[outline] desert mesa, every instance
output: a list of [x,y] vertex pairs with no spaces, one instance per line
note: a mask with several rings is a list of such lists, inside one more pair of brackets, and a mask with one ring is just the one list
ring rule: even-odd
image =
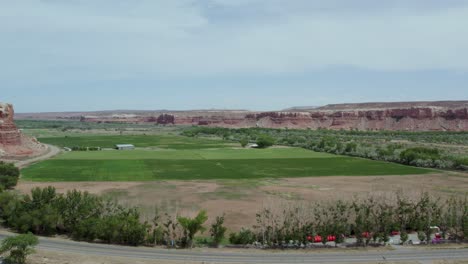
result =
[[82,122],[107,123],[152,123],[158,125],[180,125],[213,126],[232,128],[248,128],[252,127],[273,128],[307,129],[356,130],[427,131],[468,131],[468,101],[435,101],[431,102],[401,102],[379,103],[335,104],[315,108],[301,107],[295,107],[278,111],[269,111],[265,112],[241,110],[206,110],[178,111],[158,110],[152,111],[124,110],[85,112],[23,113],[17,115],[17,119],[78,120]]

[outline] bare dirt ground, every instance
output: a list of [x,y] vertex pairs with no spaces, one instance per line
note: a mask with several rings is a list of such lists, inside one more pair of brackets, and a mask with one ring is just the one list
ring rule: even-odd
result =
[[200,262],[173,261],[149,260],[142,260],[118,257],[93,256],[89,255],[78,254],[70,253],[60,253],[42,250],[38,250],[37,253],[29,257],[29,262],[27,263],[34,264],[130,264],[128,263],[137,264],[151,264],[155,263],[162,264],[200,264]]
[[[69,253],[59,253],[41,250],[38,250],[37,253],[28,258],[28,263],[33,264],[126,264],[130,263],[135,264],[188,264],[217,264],[213,262],[203,262],[181,261],[172,261],[133,259],[118,257],[114,257],[94,256]],[[457,261],[435,261],[423,262],[429,264],[468,264],[468,260],[461,260]],[[384,261],[388,264],[419,264],[422,262],[414,261],[404,261],[400,262]],[[373,263],[362,263],[365,264],[371,264],[384,263],[382,262],[377,262]]]
[[442,172],[438,174],[406,176],[320,177],[250,180],[177,181],[137,182],[72,182],[42,183],[21,181],[17,187],[20,192],[27,193],[34,187],[45,187],[50,185],[56,187],[59,192],[76,189],[104,195],[116,199],[123,204],[141,207],[144,217],[152,219],[156,207],[161,211],[176,214],[193,216],[199,209],[206,209],[211,219],[218,215],[226,214],[226,224],[232,231],[255,224],[255,213],[264,206],[277,206],[283,203],[301,203],[324,202],[339,199],[349,200],[357,196],[364,197],[370,194],[386,197],[391,196],[400,191],[407,196],[419,196],[422,192],[429,191],[433,194],[442,197],[447,197],[453,195],[466,195],[468,191],[468,174],[451,172]]
[[47,151],[40,155],[41,156],[36,156],[28,159],[16,161],[15,164],[15,165],[21,169],[26,167],[30,165],[31,164],[44,160],[49,159],[59,154],[61,151],[58,147],[50,145],[44,145],[47,146]]

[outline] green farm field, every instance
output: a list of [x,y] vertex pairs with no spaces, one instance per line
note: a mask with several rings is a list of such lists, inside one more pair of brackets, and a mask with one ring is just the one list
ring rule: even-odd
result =
[[166,180],[200,180],[223,179],[244,179],[331,176],[359,176],[423,174],[433,172],[429,170],[395,164],[315,152],[298,148],[241,149],[223,141],[210,139],[189,138],[169,135],[161,136],[145,136],[94,136],[49,138],[39,139],[43,142],[60,146],[97,146],[110,148],[117,143],[128,143],[135,144],[139,149],[127,151],[108,150],[84,152],[70,152],[61,154],[53,159],[41,162],[22,170],[23,180],[56,182],[69,181],[143,181]]

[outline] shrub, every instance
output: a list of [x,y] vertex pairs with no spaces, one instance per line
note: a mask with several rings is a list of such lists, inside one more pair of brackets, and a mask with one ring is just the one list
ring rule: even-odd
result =
[[193,245],[193,239],[196,233],[201,232],[202,232],[206,229],[202,226],[207,220],[208,219],[206,211],[202,210],[198,214],[195,218],[182,217],[178,217],[177,220],[182,228],[183,228],[184,236],[182,239],[182,242],[183,246],[188,247],[192,247]]
[[406,231],[402,231],[400,236],[401,244],[404,244],[408,241],[409,237],[408,233]]
[[255,234],[249,229],[245,229],[243,228],[237,233],[231,233],[229,239],[230,243],[237,245],[243,245],[252,244],[254,241],[255,243],[256,238]]
[[257,142],[256,142],[260,149],[261,148],[266,148],[274,145],[275,141],[275,139],[267,135],[262,135],[257,138]]
[[240,142],[240,143],[242,147],[246,147],[249,142],[248,138],[245,137],[241,139]]
[[418,232],[418,239],[422,242],[424,242],[426,240],[426,236],[424,232]]
[[216,217],[215,223],[213,223],[210,230],[211,236],[213,239],[213,246],[218,247],[220,243],[221,243],[225,236],[225,231],[226,233],[227,228],[223,226],[224,222],[224,216],[220,216]]
[[0,161],[0,189],[10,189],[16,186],[20,173],[19,169],[12,163],[6,163],[2,161]]
[[403,163],[408,164],[416,160],[432,160],[432,161],[442,158],[438,149],[421,147],[416,147],[414,148],[409,148],[400,153],[400,159],[401,159]]
[[4,263],[9,264],[22,264],[26,263],[26,259],[28,255],[34,253],[34,248],[38,243],[38,239],[34,235],[30,234],[24,234],[13,237],[9,237],[3,240],[0,249],[0,254],[8,253],[10,254],[4,258]]

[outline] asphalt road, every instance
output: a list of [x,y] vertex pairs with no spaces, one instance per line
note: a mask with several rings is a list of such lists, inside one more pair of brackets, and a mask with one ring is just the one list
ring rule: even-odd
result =
[[[40,238],[40,243],[37,248],[49,251],[64,253],[72,253],[103,256],[124,257],[138,259],[179,261],[189,261],[211,263],[276,263],[280,264],[295,263],[354,263],[387,261],[419,261],[468,259],[468,249],[441,249],[399,248],[395,250],[383,251],[368,251],[315,253],[308,251],[291,251],[278,253],[274,252],[260,252],[256,251],[248,252],[232,252],[218,251],[201,252],[198,250],[174,250],[155,248],[132,247],[76,242],[63,239],[49,238]],[[8,235],[0,234],[1,240]]]

